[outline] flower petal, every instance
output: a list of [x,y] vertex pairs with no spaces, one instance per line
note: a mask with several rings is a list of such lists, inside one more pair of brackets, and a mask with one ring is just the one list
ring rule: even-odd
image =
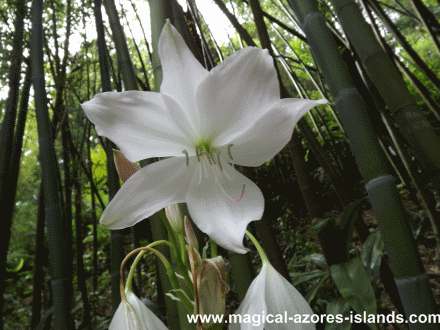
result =
[[[218,174],[216,179],[214,174],[206,175],[206,168],[202,170],[203,160],[198,166],[188,191],[187,202],[189,213],[196,224],[202,231],[210,236],[216,243],[229,250],[239,253],[246,253],[247,251],[243,245],[243,239],[246,228],[249,222],[261,219],[264,208],[264,198],[261,191],[255,184],[233,168],[226,161],[222,160],[222,165],[223,171]],[[218,167],[209,165],[208,171]],[[240,201],[239,199],[243,191],[243,184],[245,185],[244,193]],[[235,203],[231,198],[239,200]]]
[[[290,140],[294,127],[302,116],[313,107],[319,104],[329,103],[326,99],[313,100],[289,98],[279,100],[269,111],[259,118],[257,122],[239,135],[229,140],[223,141],[224,145],[220,150],[223,155],[231,154],[234,159],[229,162],[245,166],[259,166],[273,158]],[[233,147],[227,147],[232,143]]]
[[133,163],[142,159],[154,157],[175,156],[182,154],[182,150],[188,147],[194,139],[189,130],[185,130],[181,123],[185,116],[180,107],[166,96],[154,92],[132,91],[124,92],[106,92],[95,95],[93,99],[82,104],[82,107],[90,121],[95,124],[95,128],[98,134],[107,137],[119,146],[124,155]]
[[[295,317],[295,315],[302,315],[307,314],[311,316],[314,314],[307,302],[300,293],[296,290],[294,286],[290,283],[280,274],[275,270],[273,266],[266,262],[267,266],[266,270],[267,274],[266,279],[266,284],[264,288],[267,307],[267,313],[275,315],[287,311],[289,317]],[[309,319],[310,323],[296,323],[289,318],[289,322],[280,324],[273,323],[264,325],[266,330],[290,330],[294,329],[309,330],[314,330],[316,327],[314,323]]]
[[149,165],[141,169],[128,179],[111,201],[103,212],[100,222],[110,229],[119,229],[129,227],[146,218],[168,205],[184,202],[188,187],[194,174],[196,160],[189,158],[190,163],[187,168],[185,157],[173,157]]
[[238,134],[246,128],[250,126],[263,114],[267,111],[270,105],[280,99],[279,85],[273,61],[268,52],[255,47],[246,47],[230,56],[223,62],[211,70],[208,77],[202,82],[197,90],[196,98],[200,117],[202,138],[220,140]]
[[198,118],[195,100],[195,94],[197,87],[202,80],[208,75],[208,71],[200,64],[189,49],[181,36],[168,20],[165,24],[159,39],[158,48],[159,55],[162,67],[163,77],[160,88],[160,92],[168,95],[175,99],[181,106],[192,123],[196,127]]
[[[253,329],[262,330],[265,328],[265,322],[260,317],[258,324],[256,319],[252,319],[254,315],[258,315],[262,318],[262,314],[266,315],[267,309],[267,305],[265,301],[265,292],[266,278],[267,272],[265,271],[266,263],[263,263],[262,269],[256,278],[254,279],[249,287],[244,299],[235,313],[241,315],[242,319],[246,315],[250,315],[250,321],[255,321],[253,322],[231,323],[229,327],[230,330],[255,330]],[[237,317],[235,320],[239,320]]]
[[[132,307],[136,312],[137,316],[139,317],[141,326],[133,329],[152,330],[168,330],[166,327],[158,317],[145,306],[145,304],[132,292],[130,291],[126,293],[126,297],[127,301]],[[122,329],[127,329],[125,328],[119,328]]]

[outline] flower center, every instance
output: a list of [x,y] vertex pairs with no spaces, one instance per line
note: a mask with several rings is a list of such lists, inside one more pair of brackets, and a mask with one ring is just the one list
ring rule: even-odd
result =
[[[242,199],[244,194],[245,185],[244,183],[241,195],[239,199],[234,199],[228,195],[228,194],[222,186],[219,179],[219,176],[225,176],[230,181],[234,181],[234,176],[228,175],[227,171],[225,171],[221,163],[220,150],[214,147],[208,142],[204,141],[200,141],[195,147],[195,151],[196,155],[200,168],[199,184],[201,183],[203,174],[207,177],[213,174],[216,182],[221,190],[230,200],[234,202],[238,202]],[[227,153],[230,159],[233,160],[231,149],[234,145],[230,143],[227,147]],[[189,165],[189,155],[186,149],[181,152],[184,153],[186,157],[186,162],[187,168]]]

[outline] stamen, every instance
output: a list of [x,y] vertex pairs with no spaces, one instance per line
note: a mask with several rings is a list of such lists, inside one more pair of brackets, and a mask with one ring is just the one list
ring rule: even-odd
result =
[[217,154],[218,165],[219,165],[221,171],[223,171],[223,170],[220,160],[220,151],[218,151]]
[[187,151],[185,150],[183,150],[182,153],[184,153],[186,157],[186,165],[188,168],[189,164],[189,156]]
[[245,184],[243,184],[243,189],[242,190],[241,197],[237,200],[232,200],[232,202],[237,202],[241,201],[244,195],[245,188]]
[[215,150],[211,147],[209,151],[209,153],[214,164],[217,164],[215,160]]
[[243,184],[243,187],[242,192],[240,198],[236,200],[229,196],[217,179],[216,181],[219,187],[224,194],[233,202],[240,202],[242,199],[244,195],[245,188],[245,184]]
[[234,144],[229,144],[228,147],[228,154],[231,160],[233,160],[232,154],[231,153],[231,148],[233,145]]
[[206,154],[208,160],[211,166],[212,164],[212,162],[210,156],[206,151],[202,150],[200,153],[200,155]]
[[197,145],[195,149],[198,160],[199,163],[200,161],[200,156],[199,151],[201,148],[201,146]]

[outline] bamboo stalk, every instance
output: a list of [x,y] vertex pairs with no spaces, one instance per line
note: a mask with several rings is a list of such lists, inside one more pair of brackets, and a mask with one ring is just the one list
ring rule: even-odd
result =
[[[11,191],[11,186],[16,186],[17,177],[11,177],[10,172],[13,159],[10,156],[13,149],[13,144],[15,124],[17,112],[20,82],[21,65],[23,54],[23,43],[24,21],[26,8],[24,0],[16,1],[16,17],[14,27],[15,27],[11,60],[11,65],[9,69],[8,83],[9,91],[5,110],[5,114],[2,120],[0,135],[0,208],[2,211],[2,222],[4,229],[1,234],[0,269],[3,275],[6,269],[6,263],[10,239],[12,222],[15,193]],[[2,279],[0,287],[1,296],[0,299],[0,306],[3,306],[3,294],[6,282]],[[3,321],[0,321],[0,328],[3,329]]]
[[73,328],[70,312],[70,299],[72,292],[72,287],[67,265],[72,263],[68,258],[71,254],[70,249],[65,243],[68,235],[66,223],[63,221],[61,205],[59,194],[60,189],[57,177],[58,169],[52,131],[50,124],[46,98],[44,74],[42,16],[43,10],[43,0],[33,0],[32,5],[32,26],[31,47],[32,79],[34,90],[35,107],[37,116],[38,131],[40,151],[40,158],[42,166],[44,190],[44,198],[46,214],[45,218],[48,235],[50,262],[51,282],[54,306],[54,315],[55,329],[64,330]]

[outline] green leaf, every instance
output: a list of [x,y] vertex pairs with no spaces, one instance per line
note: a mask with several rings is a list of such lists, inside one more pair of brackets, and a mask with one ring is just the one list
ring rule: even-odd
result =
[[83,244],[89,243],[93,242],[93,235],[90,235],[86,236],[83,240]]
[[325,328],[327,330],[347,330],[351,329],[352,324],[348,321],[342,322],[335,317],[338,315],[342,315],[344,319],[349,316],[350,310],[350,306],[346,299],[338,299],[328,303],[326,308],[327,320],[329,315],[334,315],[335,319],[331,322],[327,322]]
[[327,264],[323,255],[318,253],[313,253],[302,258],[299,262],[294,265],[297,266],[304,265],[307,263],[313,263],[317,265],[319,267],[323,269],[327,269],[328,268]]
[[291,275],[293,282],[291,283],[295,286],[301,283],[307,282],[312,280],[326,276],[328,273],[325,271],[319,270],[317,269],[310,272],[302,273],[290,273],[290,277]]
[[329,272],[325,277],[324,277],[308,292],[305,297],[304,297],[309,304],[310,305],[312,301],[315,297],[319,290],[324,284],[330,276]]
[[380,232],[369,235],[362,248],[361,257],[363,264],[366,269],[369,276],[375,280],[379,279],[380,275],[380,269],[382,254],[384,248],[384,244],[381,238]]
[[364,197],[349,204],[345,207],[339,223],[339,229],[345,233],[347,250],[351,241],[353,236],[354,226],[355,222],[359,219],[361,219],[361,215],[359,209],[362,204],[368,197]]
[[335,219],[333,218],[328,218],[324,219],[314,218],[312,221],[311,231],[313,236],[317,236],[320,232],[329,228],[329,227],[334,228],[335,226]]
[[[347,301],[356,313],[363,314],[364,310],[368,314],[376,315],[377,307],[373,288],[365,270],[359,257],[357,257],[341,264],[334,265],[330,266],[332,277],[340,293]],[[371,329],[376,329],[375,324],[368,324]]]
[[7,271],[10,272],[16,272],[20,271],[24,264],[24,259],[22,258],[21,257],[18,263],[14,268],[15,269],[9,269],[8,267]]

